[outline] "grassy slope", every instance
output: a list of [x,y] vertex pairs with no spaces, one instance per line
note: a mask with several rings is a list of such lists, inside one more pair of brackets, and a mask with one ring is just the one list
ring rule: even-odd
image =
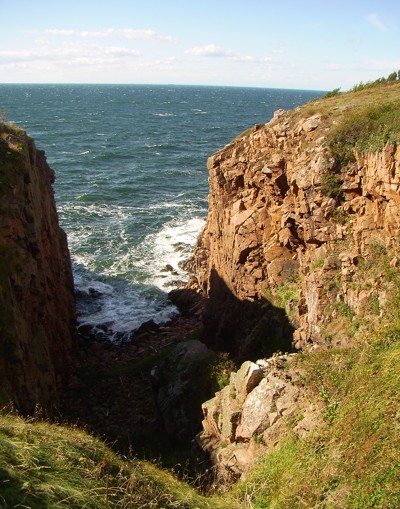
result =
[[183,509],[228,507],[219,501],[202,497],[184,483],[178,481],[166,472],[147,462],[129,461],[116,456],[105,444],[79,429],[59,426],[45,422],[29,422],[10,414],[2,414],[0,418],[0,506],[9,508],[20,507],[36,509],[55,508],[97,509],[102,508],[177,508]]
[[367,342],[355,349],[308,354],[299,360],[299,364],[306,368],[308,381],[327,402],[325,424],[308,440],[302,442],[293,436],[282,442],[277,450],[262,460],[246,482],[236,487],[234,495],[242,501],[242,507],[257,508],[359,508],[400,508],[400,372],[398,367],[400,360],[400,327],[385,330],[370,336]]

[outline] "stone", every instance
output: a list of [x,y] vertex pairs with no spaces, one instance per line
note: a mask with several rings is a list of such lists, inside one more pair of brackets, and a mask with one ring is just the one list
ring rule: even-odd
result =
[[309,118],[302,123],[302,130],[306,132],[309,132],[315,130],[318,126],[320,122],[320,117],[318,116],[314,116]]
[[249,395],[246,399],[243,406],[241,422],[236,431],[236,441],[249,441],[256,433],[259,434],[263,432],[269,425],[269,414],[273,406],[275,391],[268,380],[269,379],[263,379],[260,383]]
[[243,402],[251,391],[256,387],[263,377],[263,372],[262,368],[255,363],[250,361],[246,361],[241,367],[234,377],[233,379],[236,392],[235,397],[239,402]]
[[68,383],[71,371],[72,355],[75,345],[75,331],[76,319],[72,270],[66,235],[60,227],[53,193],[54,172],[49,166],[44,152],[37,149],[34,142],[22,129],[0,122],[0,163],[2,178],[9,180],[7,185],[0,185],[0,200],[2,212],[0,216],[0,264],[3,276],[0,280],[0,306],[2,310],[2,321],[8,333],[0,332],[0,382],[3,400],[13,402],[17,411],[25,415],[32,415],[40,406],[44,416],[51,416],[60,402],[60,394]]
[[[177,344],[168,357],[158,368],[158,381],[156,389],[156,400],[165,431],[169,437],[177,442],[183,443],[195,435],[200,429],[203,416],[202,407],[202,402],[208,400],[212,393],[212,381],[209,375],[211,365],[215,359],[215,354],[199,341],[195,340],[189,340]],[[212,410],[206,414],[210,416],[209,425],[214,427],[213,420],[216,412]]]

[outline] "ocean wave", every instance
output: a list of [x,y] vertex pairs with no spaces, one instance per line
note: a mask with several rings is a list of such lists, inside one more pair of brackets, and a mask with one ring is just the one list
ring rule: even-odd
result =
[[[148,282],[162,289],[170,290],[187,279],[187,273],[182,267],[182,262],[189,258],[195,245],[199,233],[205,222],[203,218],[195,217],[183,219],[175,219],[165,224],[158,232],[148,235],[142,244],[137,250],[137,254],[142,256],[140,264],[140,270],[148,272]],[[143,256],[147,253],[146,257]]]
[[169,113],[165,112],[166,113],[151,113],[152,116],[165,117],[173,117],[177,116],[173,113]]

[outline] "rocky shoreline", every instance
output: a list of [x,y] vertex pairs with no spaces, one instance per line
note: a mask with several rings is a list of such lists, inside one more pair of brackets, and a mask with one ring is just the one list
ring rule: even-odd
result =
[[[99,340],[87,335],[78,335],[79,346],[74,362],[75,367],[60,410],[60,415],[72,423],[83,425],[95,434],[104,438],[108,442],[116,443],[116,448],[126,453],[132,452],[141,454],[154,439],[155,435],[160,437],[160,422],[151,373],[152,368],[162,360],[175,345],[189,338],[194,337],[201,327],[201,304],[198,300],[188,309],[166,324],[136,333],[131,341],[113,343],[103,338]],[[155,448],[162,448],[163,437],[158,443],[154,444]]]

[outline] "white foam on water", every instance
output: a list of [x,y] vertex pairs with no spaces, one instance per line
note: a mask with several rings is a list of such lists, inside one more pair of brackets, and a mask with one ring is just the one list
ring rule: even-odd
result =
[[[78,291],[78,323],[105,330],[110,340],[120,338],[122,334],[132,332],[145,322],[152,320],[156,323],[164,323],[177,313],[176,307],[167,299],[167,292],[187,281],[188,275],[180,264],[191,256],[199,233],[204,224],[204,219],[198,216],[199,210],[189,210],[187,203],[166,200],[148,207],[144,207],[90,204],[76,204],[68,211],[74,215],[74,227],[68,236],[74,267],[75,286]],[[134,215],[139,212],[139,217],[144,217],[143,213],[163,215],[167,211],[169,215],[175,210],[174,215],[181,214],[164,224],[135,245],[130,230]]]
[[187,273],[181,266],[181,262],[187,260],[191,255],[199,234],[205,222],[204,219],[197,217],[191,218],[177,218],[165,224],[159,232],[148,235],[140,249],[147,257],[143,258],[142,271],[147,271],[149,281],[160,289],[169,290],[175,287],[187,279]]
[[[167,321],[178,312],[175,307],[159,294],[152,293],[143,288],[132,286],[113,287],[107,284],[103,285],[98,281],[93,281],[87,288],[89,296],[92,291],[93,304],[98,304],[97,308],[92,313],[88,313],[78,319],[79,325],[87,325],[94,326],[98,328],[107,327],[106,332],[112,341],[114,333],[129,333],[138,329],[144,323],[152,319],[157,325]],[[100,293],[93,295],[93,290]]]

